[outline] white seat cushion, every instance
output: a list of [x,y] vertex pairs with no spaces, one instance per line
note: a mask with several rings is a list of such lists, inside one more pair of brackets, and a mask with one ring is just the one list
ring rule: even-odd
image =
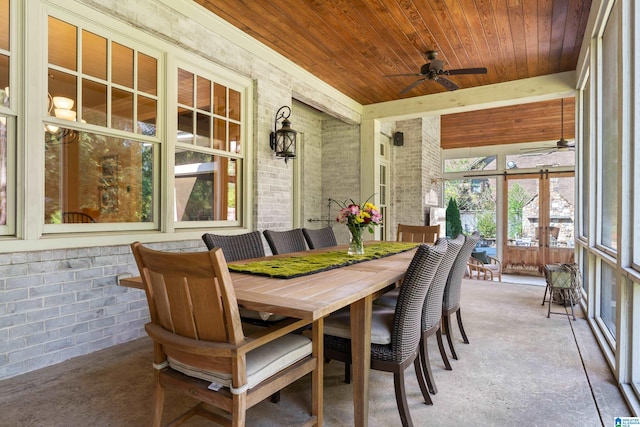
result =
[[[284,336],[259,347],[249,352],[246,357],[247,386],[249,390],[271,376],[311,354],[312,350],[312,344],[310,339],[299,334],[288,334]],[[168,361],[171,368],[190,376],[219,384],[227,387],[231,387],[231,375],[225,372],[209,371],[196,368],[169,357]],[[262,326],[242,323],[245,335],[250,335]]]
[[274,314],[272,313],[252,310],[241,307],[239,307],[240,318],[259,320],[273,322],[284,319],[287,317],[286,316]]
[[[394,309],[374,305],[372,309],[371,343],[386,345],[391,343],[391,333],[393,325],[393,321],[395,312]],[[350,326],[350,315],[349,306],[332,314],[325,319],[324,326],[324,334],[343,338],[351,339]]]

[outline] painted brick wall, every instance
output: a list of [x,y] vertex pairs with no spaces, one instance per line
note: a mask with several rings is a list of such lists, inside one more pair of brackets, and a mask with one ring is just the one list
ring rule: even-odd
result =
[[440,131],[440,117],[425,117],[396,123],[396,131],[404,132],[404,146],[392,146],[392,155],[393,199],[392,216],[393,222],[389,224],[392,240],[396,238],[397,223],[423,225],[425,218],[425,206],[431,190],[439,194],[439,184],[431,184],[432,178],[439,177],[441,168]]
[[[65,360],[145,336],[144,324],[150,320],[144,291],[117,286],[118,276],[139,275],[129,246],[114,246],[7,254],[0,255],[0,379],[10,377],[61,362]],[[177,251],[205,250],[202,241],[184,241],[147,245],[155,249]]]
[[300,183],[303,195],[301,218],[301,227],[314,228],[321,228],[324,224],[309,219],[320,219],[322,214],[320,208],[325,202],[322,198],[322,188],[323,184],[320,178],[322,165],[322,127],[323,115],[299,103],[294,103],[295,122],[292,122],[292,127],[299,132],[300,143],[298,152],[302,154],[299,164],[302,168],[302,179]]
[[[326,119],[323,123],[322,171],[323,193],[322,200],[332,199],[342,202],[351,198],[357,202],[360,198],[360,128],[356,125],[351,125],[336,119]],[[350,238],[346,227],[331,221],[338,243],[348,243]],[[323,207],[323,217],[335,219],[339,208],[334,202],[330,207]]]

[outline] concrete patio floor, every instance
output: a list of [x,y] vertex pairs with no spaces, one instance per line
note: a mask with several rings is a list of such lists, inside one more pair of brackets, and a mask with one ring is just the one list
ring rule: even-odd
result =
[[[544,287],[533,285],[465,280],[463,287],[462,315],[470,345],[463,344],[456,325],[454,331],[459,360],[451,360],[453,371],[445,370],[434,339],[429,344],[433,370],[438,390],[432,407],[423,404],[413,368],[406,371],[407,394],[414,426],[612,426],[614,417],[632,416],[581,310],[577,310],[578,320],[572,321],[565,315],[553,314],[547,319],[547,307],[541,305]],[[144,338],[0,382],[0,426],[148,426],[151,410],[153,379],[151,340]],[[283,391],[280,403],[263,402],[248,411],[248,426],[278,426],[289,425],[305,418],[310,399],[310,380],[308,376]],[[324,387],[325,397],[324,413],[326,426],[351,426],[353,418],[351,386],[343,382],[343,364],[333,361],[325,365]],[[370,381],[369,426],[400,426],[393,388],[393,379],[391,374],[372,371]],[[164,413],[167,421],[190,405],[190,399],[168,392]],[[196,418],[188,421],[187,426],[204,426],[212,423]],[[563,307],[555,305],[551,311],[561,311]]]

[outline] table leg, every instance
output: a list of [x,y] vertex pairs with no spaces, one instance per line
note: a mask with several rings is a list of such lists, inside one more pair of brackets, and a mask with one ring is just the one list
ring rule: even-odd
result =
[[317,366],[312,375],[312,414],[317,416],[317,421],[316,425],[319,427],[323,426],[323,391],[324,343],[323,345],[324,334],[323,330],[324,326],[324,318],[321,318],[314,322],[312,330],[313,354],[317,361]]
[[354,425],[357,427],[364,427],[368,425],[369,380],[370,360],[372,301],[372,296],[370,295],[352,304],[350,308],[351,330],[352,362],[353,384],[354,416]]

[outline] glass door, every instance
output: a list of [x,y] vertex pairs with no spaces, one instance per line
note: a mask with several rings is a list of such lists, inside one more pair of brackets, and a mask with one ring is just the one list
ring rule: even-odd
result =
[[520,274],[541,275],[545,264],[556,263],[572,263],[574,258],[573,246],[575,193],[573,173],[551,173],[545,172],[534,175],[510,175],[506,177],[506,185],[504,186],[505,210],[504,234],[503,269],[505,273]]

